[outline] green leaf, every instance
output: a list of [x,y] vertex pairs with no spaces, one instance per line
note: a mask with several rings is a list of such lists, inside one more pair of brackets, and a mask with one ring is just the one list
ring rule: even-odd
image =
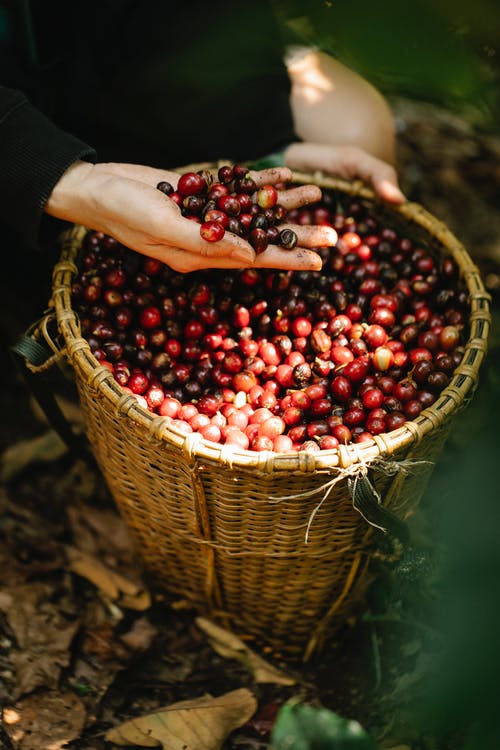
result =
[[261,170],[276,167],[281,167],[285,166],[284,151],[269,154],[261,157],[249,164],[249,168],[253,170]]
[[375,743],[373,739],[358,722],[346,719],[327,709],[298,704],[288,703],[281,708],[272,732],[271,743],[273,750],[375,750]]

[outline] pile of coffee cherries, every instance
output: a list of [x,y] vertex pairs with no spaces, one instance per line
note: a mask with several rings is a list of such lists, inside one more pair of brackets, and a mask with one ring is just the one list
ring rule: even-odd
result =
[[222,239],[226,230],[243,238],[249,242],[257,254],[263,253],[269,244],[278,245],[285,249],[293,249],[297,243],[297,234],[289,228],[278,229],[278,225],[282,223],[287,213],[283,206],[278,203],[278,192],[275,186],[269,184],[258,187],[250,175],[248,167],[241,165],[223,165],[218,170],[218,182],[214,182],[212,174],[209,170],[201,170],[197,172],[187,172],[180,177],[176,191],[170,183],[165,181],[158,183],[157,188],[177,204],[185,217],[200,223],[200,236],[211,243]]
[[457,265],[451,257],[437,258],[431,250],[378,221],[368,204],[324,191],[322,202],[288,212],[286,221],[301,224],[329,224],[339,235],[337,246],[318,250],[324,263],[321,271],[307,272],[247,269],[231,271],[217,270],[180,274],[158,261],[134,253],[101,233],[89,232],[80,257],[81,272],[73,285],[73,302],[84,334],[96,359],[109,368],[117,382],[144,407],[171,420],[171,424],[186,433],[197,431],[207,440],[256,451],[290,452],[335,449],[341,444],[371,441],[375,435],[397,429],[434,403],[462,359],[467,332],[468,294],[460,282]]

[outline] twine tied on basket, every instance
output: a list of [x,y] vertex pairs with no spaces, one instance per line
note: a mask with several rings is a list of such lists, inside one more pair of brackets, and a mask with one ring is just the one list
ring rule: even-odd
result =
[[358,463],[354,463],[347,467],[337,467],[325,473],[335,472],[335,476],[321,485],[312,489],[279,497],[270,495],[269,500],[275,502],[308,498],[320,493],[324,493],[319,503],[315,506],[308,519],[305,536],[305,543],[308,543],[309,534],[314,518],[339,482],[346,480],[354,509],[372,526],[386,533],[391,533],[400,539],[405,545],[408,541],[408,534],[405,523],[384,506],[380,495],[369,480],[368,473],[370,469],[392,476],[400,472],[404,475],[410,474],[419,467],[432,466],[432,461],[408,459],[398,461],[377,457],[368,461],[360,455]]

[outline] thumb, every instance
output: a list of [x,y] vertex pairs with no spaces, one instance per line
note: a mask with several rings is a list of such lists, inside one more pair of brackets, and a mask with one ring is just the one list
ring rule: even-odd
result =
[[399,187],[397,175],[396,171],[392,165],[377,158],[361,149],[355,148],[350,148],[345,150],[345,164],[346,170],[350,177],[358,176],[368,184],[371,184],[376,193],[383,199],[390,203],[399,204],[407,200]]
[[399,187],[396,181],[387,178],[377,179],[374,176],[373,182],[375,191],[385,200],[390,203],[399,204],[403,203],[406,199]]
[[105,174],[110,174],[128,179],[137,181],[155,187],[160,181],[169,181],[176,189],[179,177],[179,173],[138,164],[126,163],[100,162],[94,166],[96,171]]

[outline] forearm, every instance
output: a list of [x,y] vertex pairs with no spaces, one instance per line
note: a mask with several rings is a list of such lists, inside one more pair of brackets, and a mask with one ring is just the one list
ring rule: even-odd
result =
[[0,87],[0,191],[2,198],[0,205],[0,222],[9,226],[19,234],[27,245],[37,248],[40,223],[46,203],[55,185],[70,166],[79,159],[94,160],[95,154],[92,148],[73,136],[60,129],[29,103],[21,92]]
[[395,160],[395,134],[394,121],[391,110],[382,94],[365,79],[324,52],[311,51],[287,65],[292,84],[291,102],[296,132],[303,141],[339,146],[351,145],[360,148],[375,157],[393,165]]

